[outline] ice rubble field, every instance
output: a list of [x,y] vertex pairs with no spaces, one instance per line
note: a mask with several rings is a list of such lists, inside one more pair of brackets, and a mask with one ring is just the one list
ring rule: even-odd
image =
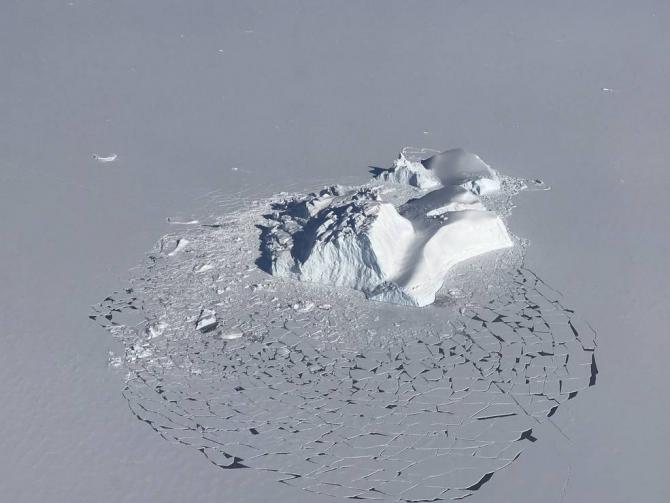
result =
[[[274,473],[280,482],[313,492],[347,498],[417,502],[459,499],[471,495],[536,439],[533,427],[552,418],[560,405],[596,383],[595,334],[536,274],[523,267],[524,243],[507,232],[504,223],[512,207],[512,197],[528,183],[498,175],[474,155],[452,150],[425,163],[426,151],[405,150],[395,165],[364,187],[324,189],[320,194],[271,197],[261,201],[239,201],[224,214],[179,226],[179,232],[163,237],[134,274],[129,288],[108,297],[90,314],[124,344],[124,354],[111,356],[111,363],[127,371],[125,395],[134,414],[166,438],[198,449],[213,463],[226,469],[259,469]],[[433,242],[443,244],[454,236],[471,246],[468,257],[499,249],[469,261],[457,254],[446,267],[429,255],[420,266],[412,261]],[[444,286],[430,276],[450,269]],[[392,228],[376,229],[387,216]],[[395,224],[406,227],[405,234],[396,232]],[[335,271],[339,258],[348,262]],[[373,303],[367,297],[390,301]]]

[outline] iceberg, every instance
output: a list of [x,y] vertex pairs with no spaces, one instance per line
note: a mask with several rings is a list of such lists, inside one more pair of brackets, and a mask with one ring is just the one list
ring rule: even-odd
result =
[[480,196],[494,194],[502,188],[499,174],[476,155],[460,149],[448,150],[425,158],[405,149],[390,169],[381,171],[369,184],[356,187],[332,186],[319,192],[293,198],[276,205],[272,214],[266,215],[268,223],[262,238],[262,249],[269,262],[268,269],[273,275],[314,283],[357,289],[373,300],[420,307],[432,304],[447,274],[455,265],[483,254],[513,246],[513,242],[501,217],[486,207]]

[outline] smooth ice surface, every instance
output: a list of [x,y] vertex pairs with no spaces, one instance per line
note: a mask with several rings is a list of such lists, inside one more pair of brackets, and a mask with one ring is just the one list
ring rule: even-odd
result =
[[[429,157],[421,156],[427,151],[405,148],[390,169],[377,174],[377,179],[389,183],[350,187],[334,186],[306,196],[300,196],[273,206],[273,212],[266,216],[269,223],[264,229],[261,246],[268,270],[275,275],[328,285],[359,289],[370,299],[406,305],[423,306],[433,303],[448,271],[459,263],[486,253],[513,246],[513,242],[499,214],[487,210],[478,196],[498,194],[502,187],[500,176],[476,155],[458,149],[437,153]],[[500,194],[508,200],[512,193]],[[505,184],[514,188],[513,180]],[[407,186],[419,189],[408,191]]]
[[[670,147],[669,3],[665,0],[410,2],[392,0],[360,2],[117,0],[3,0],[0,4],[0,378],[0,484],[3,502],[123,503],[152,502],[245,503],[346,502],[277,483],[272,472],[251,469],[221,470],[196,450],[165,439],[130,412],[122,392],[126,370],[107,366],[109,350],[122,359],[125,347],[81,314],[129,281],[126,273],[161,235],[193,229],[197,224],[174,225],[225,213],[226,208],[211,206],[241,193],[252,201],[280,191],[313,190],[332,183],[361,184],[369,178],[367,165],[385,167],[403,145],[425,145],[437,150],[462,145],[508,176],[542,178],[553,190],[519,195],[508,230],[533,239],[524,261],[550,285],[565,294],[565,302],[598,329],[598,384],[560,406],[549,421],[537,423],[522,455],[465,500],[473,503],[602,502],[617,503],[670,501],[668,416],[670,294],[667,227]],[[296,310],[325,311],[328,305],[292,297]],[[119,154],[112,164],[98,164],[91,155],[106,155]],[[439,303],[413,311],[429,312]],[[222,335],[237,331],[222,325]]]

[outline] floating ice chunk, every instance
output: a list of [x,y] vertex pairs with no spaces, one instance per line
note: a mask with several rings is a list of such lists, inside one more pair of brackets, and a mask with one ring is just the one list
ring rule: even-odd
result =
[[102,156],[95,154],[93,154],[93,159],[101,163],[106,163],[113,162],[117,159],[118,155],[117,154],[113,154],[106,156]]
[[148,326],[145,332],[150,339],[156,338],[163,334],[168,325],[162,321],[157,323],[153,323]]
[[309,301],[304,302],[300,301],[302,302],[295,303],[292,307],[294,311],[302,313],[306,313],[311,311],[314,309],[315,305],[313,302]]
[[504,224],[498,216],[491,212],[471,210],[465,210],[451,214],[446,224],[430,235],[422,234],[414,238],[414,245],[405,258],[405,266],[387,281],[367,293],[371,299],[420,306],[424,306],[434,302],[436,293],[442,285],[446,273],[458,263],[479,255],[495,250],[514,246]]
[[349,206],[339,215],[334,211],[334,217],[317,230],[321,232],[313,237],[313,242],[309,243],[310,249],[304,261],[297,264],[300,278],[305,281],[342,286],[365,290],[372,284],[376,284],[393,275],[400,266],[404,249],[410,247],[414,233],[411,222],[403,218],[390,203],[371,203],[359,208]]
[[202,309],[198,318],[196,322],[196,329],[202,332],[207,332],[212,330],[216,327],[218,323],[215,311],[208,309]]
[[500,180],[498,174],[476,154],[467,152],[462,149],[452,149],[432,156],[422,162],[423,166],[439,179],[443,186],[461,186],[479,195],[493,192],[500,189]]
[[420,159],[409,155],[406,151],[402,151],[390,170],[384,172],[380,175],[380,179],[384,181],[410,185],[423,189],[433,189],[441,186],[441,182],[437,176],[423,165]]
[[230,331],[232,332],[225,333],[220,336],[224,340],[235,340],[241,338],[243,335],[243,333],[239,331]]
[[[360,292],[281,281],[247,266],[256,258],[267,270],[276,253],[285,252],[290,276],[300,280],[304,262],[315,260],[314,245],[326,248],[345,242],[352,250],[358,247],[371,269],[385,263],[383,282],[365,285],[368,297],[415,305],[428,302],[442,272],[463,253],[493,241],[505,244],[506,231],[494,209],[507,216],[513,194],[524,182],[503,177],[504,195],[480,196],[460,184],[425,190],[402,184],[376,182],[356,188],[337,187],[283,201],[274,197],[257,206],[249,205],[216,220],[220,232],[203,225],[163,238],[159,249],[135,274],[127,295],[108,296],[92,317],[121,341],[125,349],[121,363],[129,372],[124,393],[134,413],[166,438],[195,447],[218,466],[272,470],[282,482],[327,494],[405,501],[451,499],[467,496],[517,457],[525,442],[536,442],[535,424],[554,415],[559,405],[596,383],[595,335],[565,307],[559,295],[523,267],[523,247],[477,272],[481,263],[444,278],[447,295],[439,300],[442,307],[415,312],[364,301]],[[170,327],[154,339],[138,328],[162,322]],[[204,335],[195,326],[208,317],[218,319],[217,327]],[[268,226],[259,230],[264,242],[259,251],[253,225],[269,214]],[[122,312],[145,322],[110,325]],[[214,274],[194,275],[194,267],[210,263],[217,267]],[[168,258],[183,237],[191,241],[185,253]],[[410,246],[397,236],[396,225],[409,227]],[[323,261],[320,266],[349,268],[352,263]],[[357,268],[359,257],[348,255]]]

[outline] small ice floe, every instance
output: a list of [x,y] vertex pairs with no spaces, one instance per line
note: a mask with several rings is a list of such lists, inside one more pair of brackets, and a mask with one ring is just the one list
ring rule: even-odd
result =
[[154,323],[148,326],[145,330],[146,335],[151,339],[158,337],[163,334],[168,325],[164,322],[157,322],[159,323]]
[[241,338],[243,335],[243,333],[239,331],[232,331],[230,332],[221,334],[221,338],[224,340],[235,340]]
[[106,156],[102,156],[97,154],[93,154],[93,159],[101,163],[108,163],[116,161],[116,160],[118,156],[117,154],[113,154]]
[[544,180],[538,179],[526,179],[524,185],[521,187],[525,190],[540,191],[547,191],[552,188],[543,181]]
[[121,367],[122,363],[122,357],[116,356],[114,352],[109,350],[108,355],[109,366],[113,368],[117,368]]
[[196,322],[196,329],[204,333],[212,330],[216,327],[218,323],[215,311],[208,309],[202,309],[198,318]]

